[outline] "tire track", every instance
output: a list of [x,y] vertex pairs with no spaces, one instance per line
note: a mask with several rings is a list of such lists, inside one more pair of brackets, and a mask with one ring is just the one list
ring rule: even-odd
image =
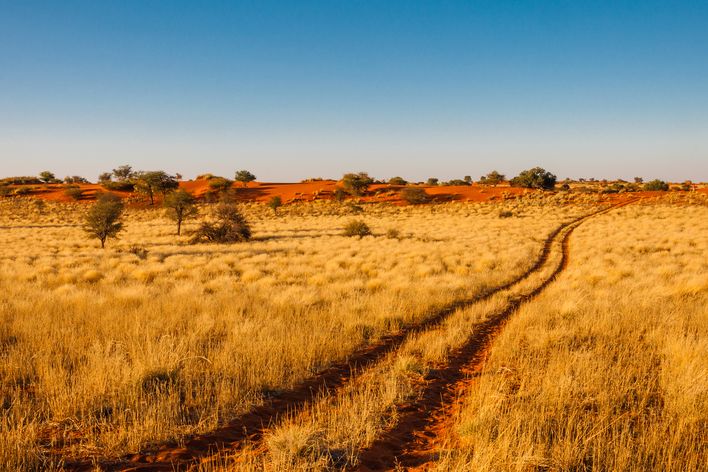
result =
[[562,231],[590,217],[611,210],[615,206],[596,211],[561,224],[548,235],[536,260],[526,271],[507,282],[473,297],[453,302],[436,311],[419,323],[407,327],[396,333],[384,336],[377,342],[355,351],[346,361],[335,364],[286,391],[268,398],[265,403],[234,419],[227,424],[211,431],[188,438],[182,447],[174,443],[167,443],[158,448],[126,456],[119,460],[103,460],[97,458],[64,464],[65,470],[82,471],[96,470],[97,466],[102,470],[141,471],[163,471],[185,470],[202,458],[224,451],[235,451],[245,443],[253,443],[261,440],[265,431],[287,413],[306,407],[320,394],[332,394],[345,385],[352,379],[396,349],[413,336],[438,326],[457,310],[485,300],[524,281],[540,270],[548,260],[554,241]]
[[[480,372],[493,341],[503,328],[507,320],[524,304],[535,298],[567,268],[569,257],[569,239],[574,229],[591,217],[608,212],[636,201],[632,200],[582,217],[565,226],[561,242],[561,259],[552,273],[528,293],[515,297],[502,309],[477,326],[473,334],[464,345],[451,353],[446,364],[431,375],[419,399],[399,409],[400,418],[396,426],[360,454],[357,470],[362,472],[386,470],[415,469],[425,470],[425,465],[436,459],[437,448],[446,439],[454,421],[454,412],[460,408],[463,396]],[[554,234],[554,238],[560,235],[562,229]]]

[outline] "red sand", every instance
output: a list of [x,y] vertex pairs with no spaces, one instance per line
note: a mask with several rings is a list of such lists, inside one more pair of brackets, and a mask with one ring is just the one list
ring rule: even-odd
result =
[[[233,184],[236,200],[245,201],[266,202],[274,196],[281,196],[283,203],[307,202],[318,200],[331,200],[340,182],[333,180],[323,180],[299,183],[279,183],[251,182],[245,187],[239,183]],[[475,184],[470,186],[420,186],[435,202],[458,201],[471,201],[476,202],[499,201],[538,191],[501,185],[496,187],[480,186]],[[353,200],[367,203],[382,202],[397,204],[404,204],[399,194],[402,186],[383,184],[375,184],[370,186],[366,196],[356,198]],[[49,201],[68,202],[76,201],[64,193],[68,185],[52,184],[50,185],[33,185],[23,186],[35,189],[28,195]],[[181,181],[179,186],[201,199],[210,191],[208,179]],[[668,194],[664,192],[642,192],[619,194],[603,194],[601,200],[613,202],[625,200],[629,196],[654,197]],[[96,193],[106,191],[100,184],[82,184],[78,186],[85,191],[79,202],[89,202],[95,200]],[[111,191],[123,198],[129,198],[133,192]],[[701,188],[696,191],[703,194],[708,193],[708,188]],[[155,194],[156,203],[161,200],[161,195]]]

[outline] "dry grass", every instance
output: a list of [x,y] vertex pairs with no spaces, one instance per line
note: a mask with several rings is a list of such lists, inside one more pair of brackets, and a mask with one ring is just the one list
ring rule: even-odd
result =
[[[284,207],[277,218],[266,208],[255,204],[244,209],[253,224],[255,240],[247,244],[190,246],[174,235],[174,225],[154,210],[129,210],[125,233],[103,251],[78,228],[85,206],[50,204],[18,199],[0,202],[0,310],[0,374],[3,418],[0,424],[0,469],[49,469],[52,450],[68,458],[88,455],[115,456],[221,424],[257,404],[271,392],[287,388],[382,335],[420,320],[438,306],[501,283],[524,270],[532,262],[545,236],[562,221],[588,211],[588,205],[558,205],[555,198],[503,204],[516,216],[500,220],[497,205],[457,204],[402,208],[368,204],[357,217],[369,223],[375,235],[353,239],[340,236],[342,227],[353,217],[349,209],[330,203]],[[322,436],[320,432],[302,439],[295,452],[311,458]],[[398,366],[405,379],[415,362]],[[391,228],[400,231],[398,239],[384,236]],[[288,455],[273,459],[287,465]],[[275,437],[270,444],[283,444]]]
[[708,309],[708,209],[704,206],[651,205],[634,206],[586,223],[573,235],[571,263],[568,271],[535,302],[526,306],[508,325],[494,347],[484,373],[474,389],[468,393],[468,401],[457,422],[456,437],[451,450],[438,464],[440,470],[479,471],[574,470],[679,471],[703,471],[708,460]]

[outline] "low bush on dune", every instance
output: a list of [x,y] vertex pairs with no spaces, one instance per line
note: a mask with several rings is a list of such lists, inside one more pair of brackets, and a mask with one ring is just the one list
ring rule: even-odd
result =
[[409,204],[417,205],[418,204],[423,204],[429,202],[430,198],[423,188],[415,187],[407,187],[401,190],[400,195],[403,200]]
[[350,237],[363,237],[372,234],[370,229],[368,225],[364,221],[360,220],[354,220],[347,224],[344,229],[343,235]]
[[217,207],[215,217],[215,221],[208,221],[202,222],[198,229],[193,232],[190,242],[193,244],[200,243],[229,243],[244,242],[250,240],[252,235],[250,227],[244,216],[241,214],[236,206],[232,204],[222,204]]
[[74,200],[79,200],[82,198],[83,194],[83,190],[77,186],[70,186],[65,189],[64,194],[68,197]]
[[668,191],[669,187],[667,183],[659,179],[655,179],[644,184],[644,190],[649,191]]

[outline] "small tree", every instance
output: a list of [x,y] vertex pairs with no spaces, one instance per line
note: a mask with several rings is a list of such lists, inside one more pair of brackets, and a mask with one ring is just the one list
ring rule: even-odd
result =
[[110,172],[106,172],[99,174],[98,179],[99,183],[103,183],[112,181],[113,174]]
[[137,177],[136,187],[138,191],[147,195],[151,205],[154,205],[154,193],[159,192],[165,196],[171,190],[178,188],[179,184],[177,180],[172,176],[163,171],[148,171],[144,172],[140,172]]
[[644,184],[643,188],[647,191],[669,191],[669,185],[665,182],[659,179],[655,179]]
[[634,182],[637,184],[642,184],[643,182],[643,178],[641,177],[634,177]]
[[273,211],[273,213],[277,215],[277,211],[280,206],[282,206],[282,199],[280,196],[276,195],[276,196],[271,197],[269,201],[268,200],[268,205]]
[[55,176],[55,174],[49,171],[44,171],[39,174],[40,181],[41,180],[45,183],[53,183],[58,181]]
[[439,180],[438,178],[430,177],[432,178],[428,178],[426,184],[429,186],[437,186],[439,182]]
[[250,172],[246,170],[240,170],[235,173],[235,180],[242,183],[244,187],[248,187],[247,186],[248,183],[256,180],[256,176]]
[[465,182],[470,185],[472,184],[472,180],[471,176],[467,175],[463,177],[464,182]]
[[177,235],[181,235],[181,227],[184,220],[196,216],[198,212],[193,195],[183,189],[181,189],[170,193],[165,197],[164,204],[167,215],[177,223]]
[[347,194],[344,190],[340,188],[336,188],[333,195],[334,195],[335,200],[340,203],[344,202]]
[[194,233],[190,241],[192,244],[209,242],[224,243],[231,243],[248,241],[252,235],[250,227],[244,216],[241,214],[236,206],[232,204],[222,204],[217,207],[214,222],[203,222],[200,226]]
[[516,177],[511,180],[511,185],[516,187],[533,188],[544,189],[549,190],[555,188],[556,176],[542,168],[536,167],[531,169],[523,171]]
[[408,182],[401,177],[397,176],[389,179],[388,182],[389,185],[406,185]]
[[132,169],[132,166],[128,165],[122,165],[112,171],[114,176],[118,181],[122,181],[129,180],[136,176]]
[[505,181],[505,175],[501,174],[498,171],[494,170],[486,175],[481,177],[480,182],[482,184],[495,186]]
[[423,188],[417,187],[407,187],[402,189],[400,193],[401,198],[408,203],[414,205],[427,203],[430,199],[428,195]]
[[359,196],[364,194],[373,182],[366,172],[360,172],[358,173],[349,173],[344,175],[342,179],[343,187],[344,191],[354,196]]
[[113,194],[108,193],[100,195],[96,202],[89,210],[85,218],[83,228],[90,236],[98,238],[101,243],[101,248],[104,248],[106,239],[110,237],[117,237],[117,234],[124,228],[120,220],[124,207],[120,198]]

